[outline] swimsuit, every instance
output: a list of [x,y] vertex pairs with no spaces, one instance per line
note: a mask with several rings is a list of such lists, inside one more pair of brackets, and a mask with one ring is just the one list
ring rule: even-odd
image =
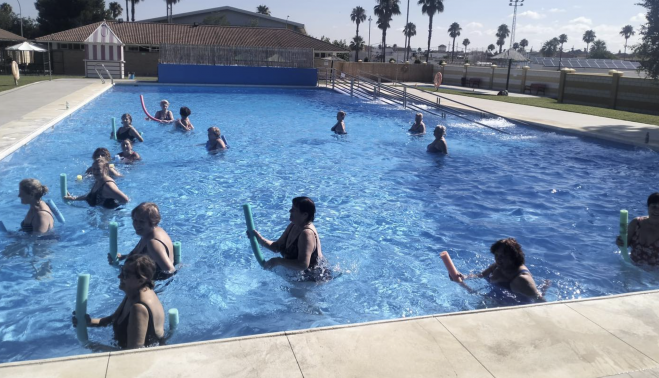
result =
[[[176,272],[170,273],[163,270],[162,270],[158,264],[156,264],[156,271],[153,279],[156,280],[164,280],[169,278],[173,276]],[[156,238],[155,238],[151,240],[154,240],[159,242],[165,247],[167,256],[169,259],[169,250],[166,244],[162,241]],[[148,246],[145,244],[144,248],[139,252],[137,253],[139,254],[148,255]]]
[[639,242],[639,230],[641,226],[641,220],[648,218],[638,217],[640,218],[636,218],[637,221],[630,246],[631,250],[630,257],[634,263],[645,263],[651,265],[659,265],[659,240],[649,245],[644,245]]
[[508,290],[510,290],[510,283],[518,277],[524,273],[528,273],[530,276],[530,271],[527,269],[520,269],[509,281],[505,282],[497,282],[493,284],[498,285]]
[[[21,225],[21,231],[23,231],[27,233],[31,233],[34,231],[32,223],[33,222],[27,223],[24,221],[22,221],[20,227]],[[53,224],[54,222],[54,218],[53,214],[49,211],[48,210],[38,209],[37,212],[42,211],[48,213],[53,219]],[[51,229],[49,226],[49,230]]]
[[[164,345],[164,338],[158,337],[155,331],[155,327],[153,321],[153,316],[149,306],[141,302],[136,302],[136,304],[140,304],[146,307],[149,316],[148,325],[144,347]],[[128,336],[128,324],[130,313],[128,313],[122,322],[114,321],[113,324],[114,337],[120,348],[127,348]],[[125,298],[122,307],[122,312],[126,302]]]
[[[324,258],[318,259],[318,251],[319,239],[317,234],[313,229],[306,227],[301,230],[303,231],[306,229],[310,230],[314,233],[316,240],[316,244],[311,256],[309,267],[301,273],[301,281],[309,281],[320,282],[329,280],[332,278],[332,274],[328,267],[327,261]],[[302,233],[302,231],[288,248],[284,246],[288,243],[284,243],[281,253],[284,258],[294,260],[298,259],[299,254],[298,245],[299,238]]]
[[117,131],[116,135],[117,137],[117,141],[122,141],[128,139],[132,141],[130,142],[134,142],[135,138],[129,134],[131,130],[128,128],[127,127],[125,131]]
[[164,119],[162,116],[162,111],[158,110],[160,111],[157,111],[154,118],[161,120],[174,120],[172,112],[168,110],[165,114]]
[[102,194],[102,190],[106,183],[110,182],[114,182],[113,180],[109,180],[104,182],[96,191],[93,190],[87,195],[86,200],[89,205],[93,207],[99,205],[109,209],[113,209],[121,205],[114,199],[108,198],[104,198]]
[[132,162],[138,160],[137,155],[137,153],[133,151],[134,152],[130,155],[127,155],[123,152],[119,153],[117,156],[124,160],[121,161]]

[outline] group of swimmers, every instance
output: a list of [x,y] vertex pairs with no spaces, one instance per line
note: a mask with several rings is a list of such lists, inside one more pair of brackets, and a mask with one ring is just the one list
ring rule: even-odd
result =
[[[164,340],[164,310],[154,289],[155,281],[169,278],[176,273],[173,242],[165,230],[159,227],[161,216],[158,206],[151,202],[143,202],[131,211],[133,227],[140,240],[130,253],[107,257],[109,262],[124,261],[119,277],[121,290],[126,294],[118,308],[112,315],[101,318],[86,317],[87,327],[113,326],[115,339],[119,348],[134,348],[161,344]],[[295,197],[289,211],[289,224],[278,240],[269,240],[256,231],[246,231],[249,237],[254,236],[261,245],[282,256],[266,260],[263,268],[270,269],[279,266],[298,272],[302,280],[327,281],[333,277],[323,254],[319,235],[314,224],[316,206],[312,199],[305,197]],[[457,281],[474,278],[483,278],[531,300],[544,301],[543,292],[537,288],[531,273],[525,264],[525,255],[520,244],[513,237],[496,241],[489,249],[494,256],[494,263],[480,273],[457,275]],[[98,148],[92,156],[94,162],[88,170],[95,178],[95,182],[88,194],[80,196],[67,195],[64,199],[72,201],[86,200],[90,206],[114,208],[127,203],[129,199],[118,187],[112,177],[123,176],[110,164],[111,154],[106,148]],[[659,193],[653,193],[647,200],[648,216],[633,219],[628,225],[628,244],[631,249],[631,259],[636,263],[659,265]],[[54,219],[51,209],[41,199],[48,192],[48,188],[35,179],[23,179],[19,185],[20,202],[31,207],[20,227],[27,233],[42,234],[54,230]],[[122,129],[116,136],[122,147],[121,158],[129,162],[139,160],[141,156],[132,150],[132,139],[143,140],[131,124],[132,118],[126,113],[122,118]],[[175,120],[164,99],[156,116],[162,123],[180,122],[184,129],[192,130],[189,108],[181,108],[182,120]],[[435,141],[428,146],[429,152],[446,154],[445,127],[440,125],[435,128]],[[216,126],[208,130],[208,141],[205,146],[210,150],[227,148]],[[425,134],[425,125],[419,112],[409,132],[417,134]],[[345,112],[338,112],[337,123],[331,130],[338,134],[345,134]],[[618,236],[616,243],[621,247],[624,241]],[[72,322],[77,326],[75,315]]]

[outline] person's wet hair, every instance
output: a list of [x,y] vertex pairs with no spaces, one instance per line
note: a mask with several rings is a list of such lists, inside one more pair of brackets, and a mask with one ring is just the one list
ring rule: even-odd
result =
[[49,191],[47,186],[41,184],[39,180],[30,178],[22,180],[19,184],[19,189],[25,193],[39,200]]
[[180,115],[183,117],[187,117],[191,115],[191,111],[187,106],[186,108],[185,106],[180,108]]
[[647,206],[649,207],[650,205],[659,203],[659,192],[655,192],[650,195],[647,200]]
[[344,111],[340,111],[336,113],[338,114],[336,115],[339,115],[343,117],[344,118],[346,117],[347,113]]
[[416,118],[418,118],[422,120],[423,118],[423,114],[421,113],[416,113],[415,119]]
[[157,226],[161,222],[161,217],[158,206],[154,203],[150,202],[143,202],[133,209],[131,213],[132,218],[138,218],[146,217],[149,221],[150,226],[153,227]]
[[437,125],[435,128],[435,132],[437,131],[441,131],[442,135],[445,136],[446,134],[446,127],[442,125]]
[[209,127],[208,131],[212,131],[218,138],[220,137],[221,133],[220,129],[217,127]]
[[102,148],[98,148],[93,152],[92,159],[95,160],[99,158],[99,157],[104,158],[107,160],[111,160],[111,155],[108,149],[104,148],[100,147]]
[[490,248],[490,251],[493,255],[498,249],[502,248],[505,255],[509,256],[512,260],[514,264],[518,267],[525,263],[525,256],[521,246],[516,240],[515,238],[507,238],[496,241]]
[[132,116],[130,114],[126,113],[124,114],[123,114],[121,118],[122,118],[122,121],[125,117],[128,120],[129,124],[132,124]]
[[134,270],[136,276],[145,280],[141,288],[148,287],[151,289],[155,288],[154,278],[156,270],[156,264],[149,256],[141,254],[135,254],[129,256],[126,260],[122,268],[123,269],[128,269]]
[[308,217],[307,222],[313,222],[315,218],[315,211],[316,213],[315,203],[308,197],[297,197],[292,200],[293,206],[297,208],[301,213],[307,213]]

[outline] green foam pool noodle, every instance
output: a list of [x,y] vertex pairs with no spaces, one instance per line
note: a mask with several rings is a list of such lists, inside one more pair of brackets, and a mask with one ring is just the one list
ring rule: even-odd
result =
[[68,192],[67,183],[67,176],[65,173],[61,173],[63,174],[60,174],[60,183],[61,195],[63,199],[67,194]]
[[117,222],[110,222],[109,226],[110,236],[110,249],[109,256],[112,258],[114,266],[118,264],[117,253],[118,255],[118,226]]
[[179,321],[179,313],[177,309],[173,308],[168,311],[169,323],[169,328],[170,332],[172,332],[178,327]]
[[631,261],[628,250],[628,210],[620,210],[620,214],[619,233],[621,238],[624,246],[620,247],[622,257],[626,261]]
[[[257,260],[262,267],[264,263],[264,258],[260,249],[256,236],[252,234],[249,238],[252,249]],[[255,228],[250,204],[244,204],[243,207],[246,223],[248,229],[251,233]]]
[[86,344],[88,340],[87,324],[86,320],[88,296],[90,276],[89,274],[79,274],[77,284],[76,311],[77,325],[76,327],[77,337],[80,342]]
[[112,123],[112,139],[117,140],[117,135],[116,120],[113,116],[111,119]]
[[174,251],[174,264],[175,266],[179,264],[181,260],[181,242],[178,241],[173,243]]

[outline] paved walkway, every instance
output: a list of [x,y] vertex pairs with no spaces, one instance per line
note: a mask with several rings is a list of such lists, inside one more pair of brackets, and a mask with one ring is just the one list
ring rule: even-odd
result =
[[[468,107],[473,107],[533,126],[558,130],[564,132],[603,139],[641,147],[648,147],[659,151],[659,126],[645,124],[564,111],[476,98],[464,96],[440,93],[443,98],[441,104],[448,107],[464,110],[474,110]],[[422,90],[410,89],[410,93],[436,102],[436,97],[434,93]],[[644,142],[649,134],[649,143]]]
[[120,352],[97,354],[60,359],[0,365],[0,377],[122,378],[127,377],[280,377],[284,378],[447,377],[521,378],[534,377],[601,377],[640,378],[659,377],[659,291],[604,298],[490,310],[290,332]]
[[[110,88],[110,84],[101,84],[100,80],[84,79],[59,79],[57,80],[39,82],[7,91],[0,92],[0,102],[2,106],[2,112],[0,112],[0,160],[39,134],[52,125],[75,111],[81,106]],[[65,108],[68,101],[69,109]]]

